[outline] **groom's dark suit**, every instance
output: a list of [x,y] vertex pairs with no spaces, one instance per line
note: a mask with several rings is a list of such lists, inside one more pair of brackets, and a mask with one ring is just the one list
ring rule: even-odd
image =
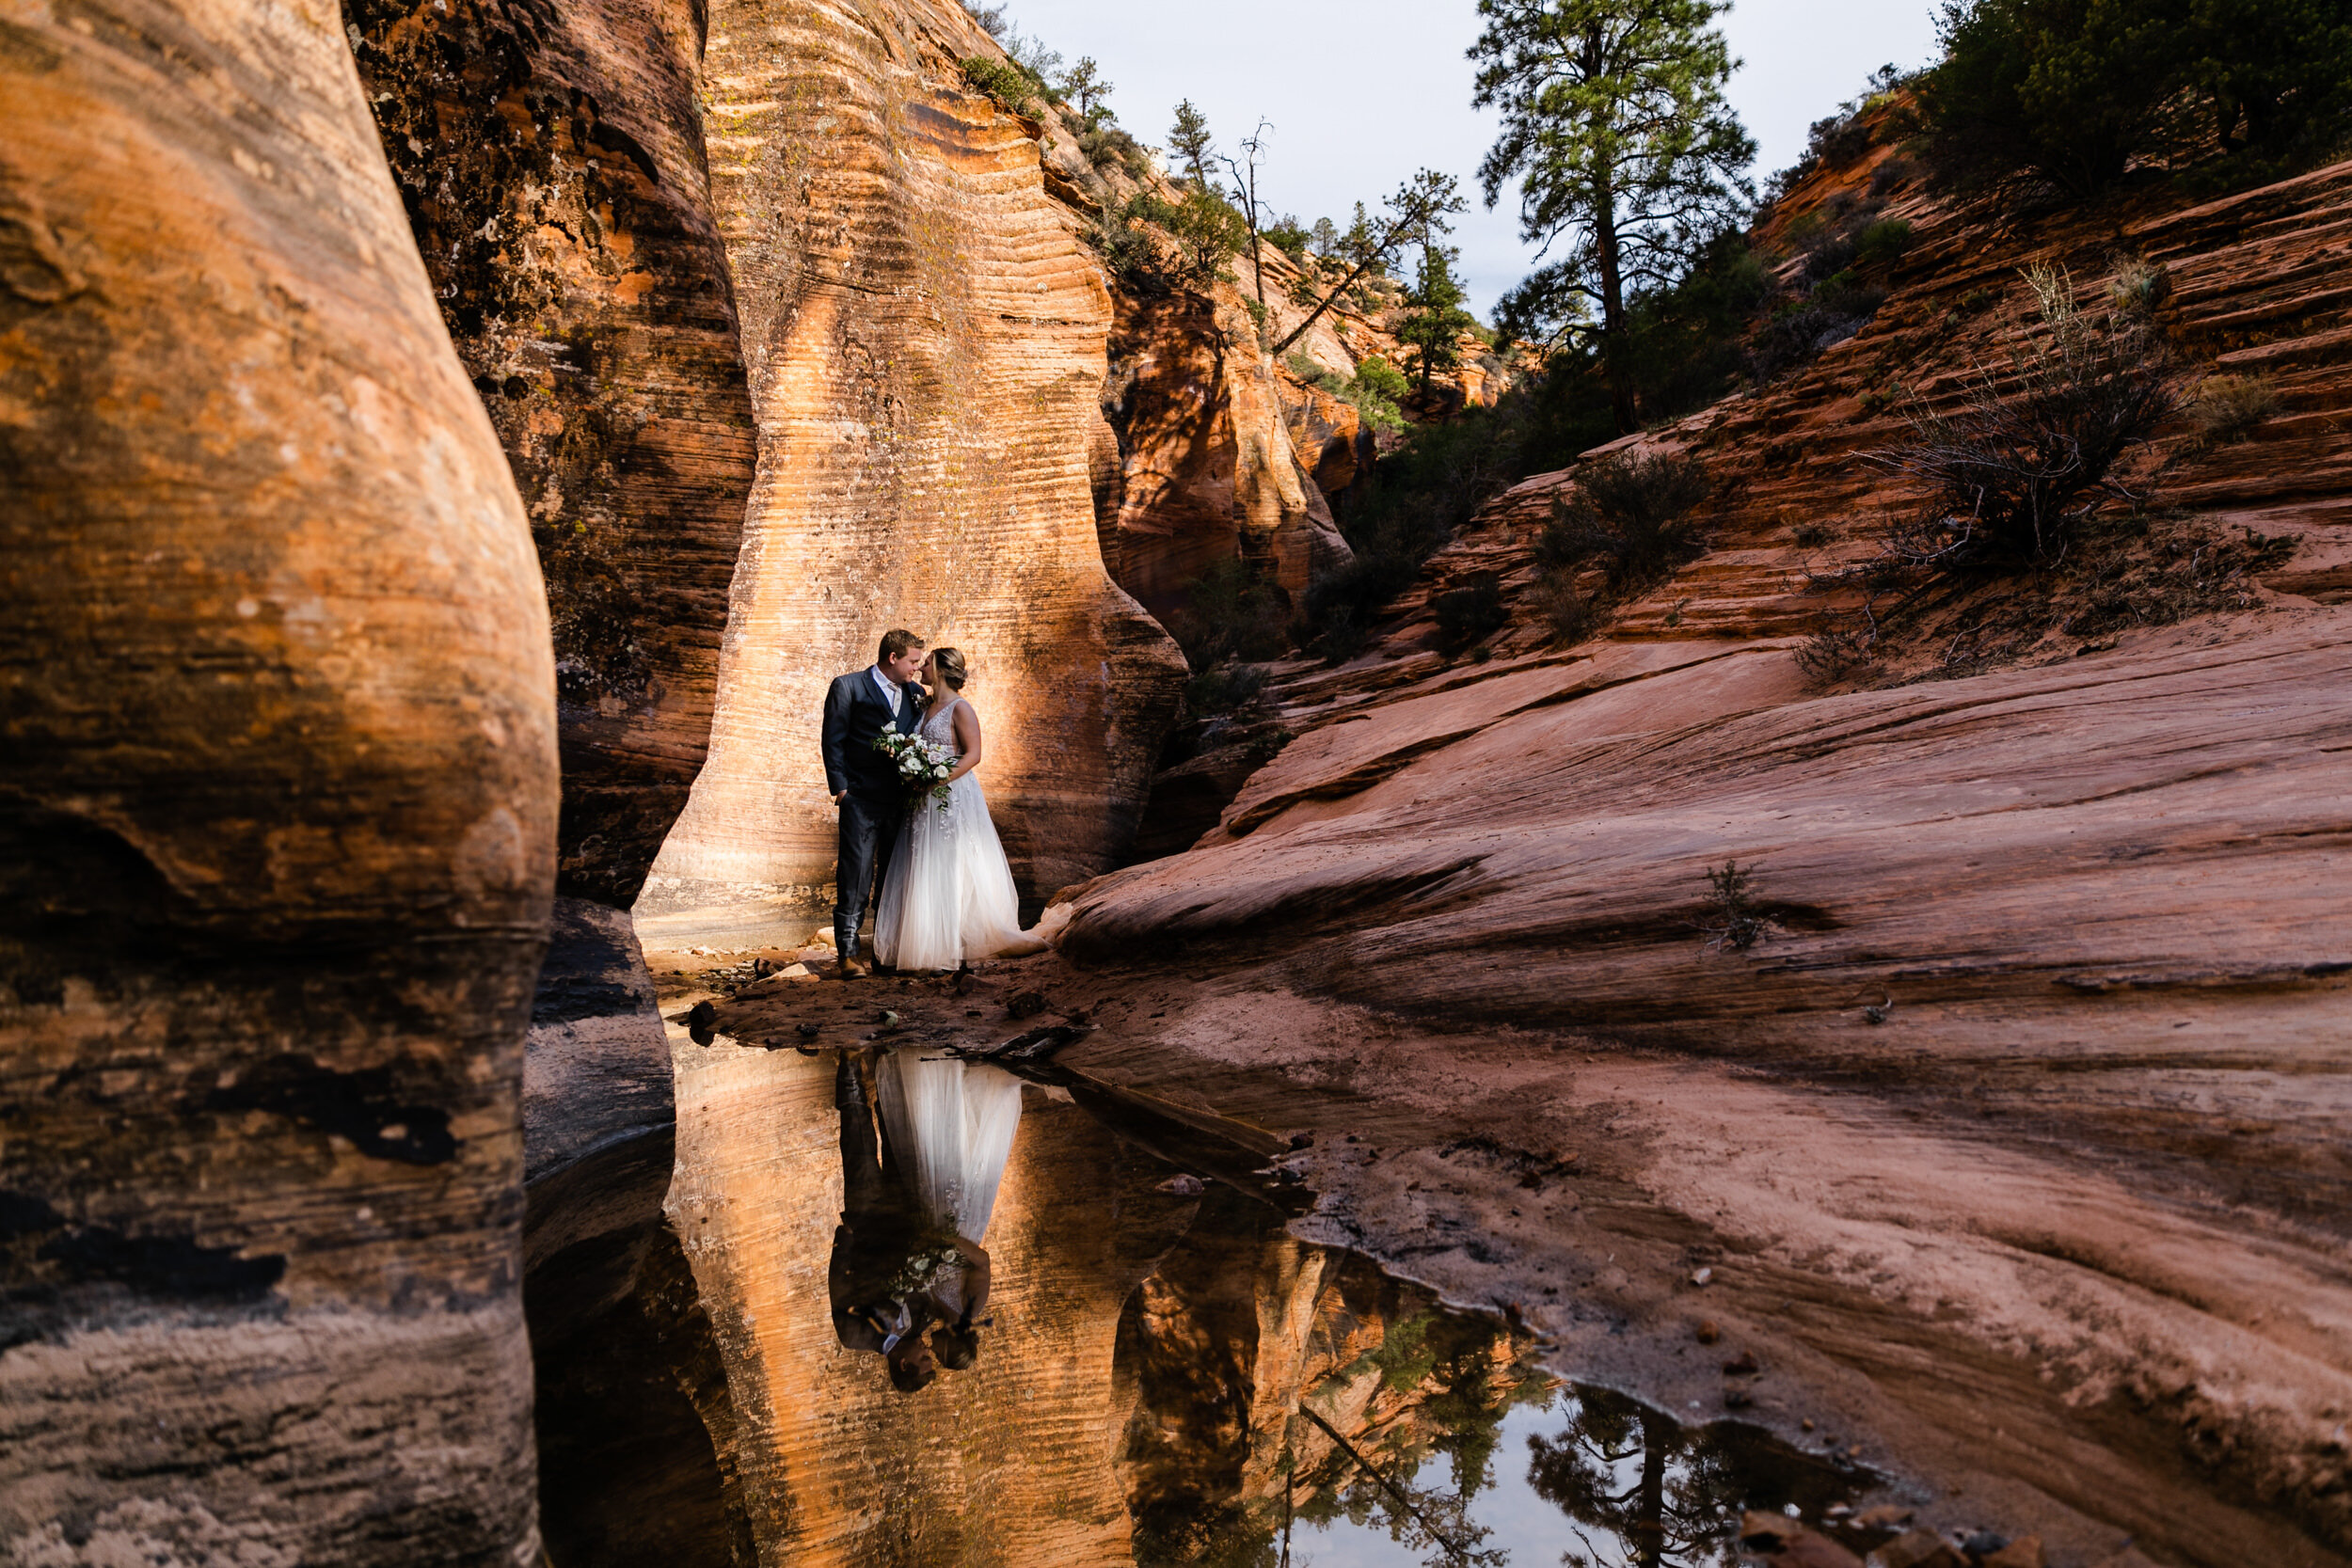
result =
[[845,958],[854,956],[866,903],[886,872],[896,832],[904,809],[904,787],[894,766],[872,743],[886,728],[912,735],[920,723],[919,686],[903,687],[896,717],[869,668],[837,677],[828,690],[820,740],[829,793],[840,795],[837,882],[834,920],[836,952]]

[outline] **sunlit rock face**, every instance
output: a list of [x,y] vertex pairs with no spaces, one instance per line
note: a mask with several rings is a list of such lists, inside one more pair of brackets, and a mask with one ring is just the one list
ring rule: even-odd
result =
[[548,916],[557,815],[553,673],[539,571],[506,462],[444,331],[330,6],[131,5],[12,11],[0,61],[0,471],[8,475],[0,666],[8,745],[0,750],[0,1066],[12,1116],[0,1161],[0,1556],[25,1561],[515,1562],[535,1555],[527,1355],[518,1296],[520,1038]]
[[752,418],[724,253],[711,210],[696,84],[701,8],[683,0],[586,0],[547,11],[503,4],[358,0],[346,9],[355,53],[392,168],[453,341],[514,467],[547,579],[556,658],[564,784],[559,893],[625,909],[631,902],[705,756],[726,598],[754,467]]
[[1034,896],[1103,870],[1129,837],[1183,667],[1170,641],[1104,574],[1094,529],[1089,444],[1097,433],[1110,303],[1071,214],[1045,194],[1033,129],[962,87],[954,59],[991,48],[960,8],[939,0],[907,0],[892,6],[715,7],[707,65],[713,183],[742,316],[759,436],[759,468],[733,594],[709,761],[656,868],[655,898],[691,902],[725,889],[819,899],[831,877],[835,822],[818,759],[819,705],[830,678],[871,662],[880,634],[897,625],[965,652],[989,739],[983,778],[1018,880]]

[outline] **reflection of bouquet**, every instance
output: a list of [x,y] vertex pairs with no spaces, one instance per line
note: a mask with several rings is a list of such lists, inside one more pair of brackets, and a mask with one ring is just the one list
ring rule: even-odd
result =
[[946,810],[951,789],[946,782],[958,761],[956,753],[948,747],[917,736],[886,731],[877,736],[873,747],[890,758],[908,794],[907,810],[918,810],[929,798],[941,812]]

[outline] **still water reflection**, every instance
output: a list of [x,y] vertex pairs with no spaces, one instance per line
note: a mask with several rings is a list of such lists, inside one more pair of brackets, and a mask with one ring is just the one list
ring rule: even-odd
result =
[[722,1045],[679,1053],[679,1160],[669,1206],[714,1326],[736,1416],[730,1468],[765,1562],[861,1564],[1638,1564],[1682,1568],[1731,1563],[1740,1510],[1797,1504],[1812,1518],[1866,1481],[1739,1427],[1686,1428],[1620,1397],[1560,1382],[1536,1367],[1533,1344],[1494,1321],[1449,1312],[1360,1257],[1292,1240],[1283,1209],[1229,1157],[987,1068],[916,1053],[766,1052]]

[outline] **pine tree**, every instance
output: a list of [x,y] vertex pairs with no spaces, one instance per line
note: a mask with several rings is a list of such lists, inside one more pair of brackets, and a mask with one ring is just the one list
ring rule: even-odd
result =
[[1351,267],[1338,284],[1322,293],[1303,320],[1272,347],[1271,354],[1280,356],[1319,320],[1338,298],[1368,273],[1383,270],[1403,246],[1417,244],[1426,246],[1451,229],[1451,215],[1463,210],[1455,177],[1423,168],[1397,190],[1375,218],[1358,204],[1353,227],[1339,242],[1329,260]]
[[1474,104],[1502,110],[1503,131],[1480,168],[1489,208],[1515,177],[1521,182],[1520,232],[1527,241],[1567,247],[1563,259],[1539,269],[1504,298],[1501,327],[1551,343],[1578,338],[1600,347],[1619,431],[1633,430],[1637,420],[1627,345],[1629,295],[1672,285],[1715,230],[1735,220],[1755,197],[1744,172],[1756,150],[1721,91],[1735,65],[1713,21],[1730,8],[1726,0],[1478,0],[1486,26],[1469,55],[1479,66]]
[[1411,351],[1410,364],[1424,394],[1429,391],[1434,372],[1456,368],[1461,362],[1459,336],[1476,325],[1476,318],[1462,307],[1467,295],[1451,269],[1459,248],[1432,243],[1422,245],[1415,285],[1406,294],[1407,313],[1396,330],[1396,338]]
[[1111,115],[1106,101],[1114,86],[1102,76],[1099,65],[1091,56],[1082,56],[1061,78],[1057,86],[1062,96],[1076,106],[1083,121],[1089,131],[1096,128]]
[[1169,133],[1169,147],[1178,167],[1186,170],[1196,185],[1204,190],[1210,186],[1208,167],[1215,155],[1214,138],[1204,117],[1187,99],[1181,101],[1175,111],[1175,121]]

